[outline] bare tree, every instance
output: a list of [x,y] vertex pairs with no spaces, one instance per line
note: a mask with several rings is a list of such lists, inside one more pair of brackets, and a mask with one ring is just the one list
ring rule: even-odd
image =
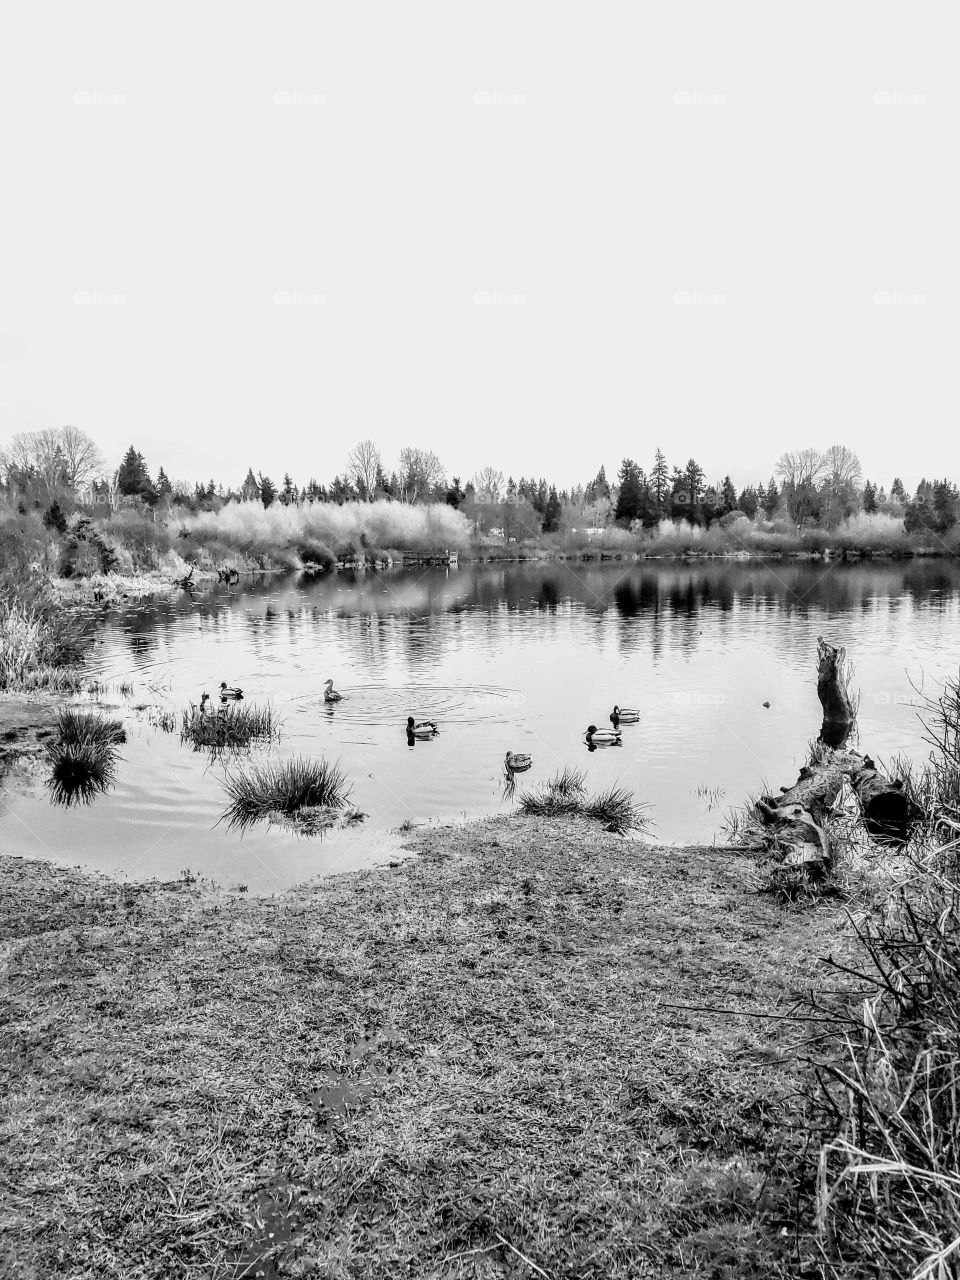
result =
[[816,513],[820,499],[817,483],[824,478],[826,470],[825,456],[813,447],[797,451],[786,452],[778,459],[775,470],[783,482],[783,493],[791,518],[801,530],[805,520]]
[[809,484],[815,484],[824,476],[826,468],[825,455],[812,447],[801,450],[783,453],[776,463],[776,473],[784,483],[796,488]]
[[102,476],[105,464],[103,456],[95,442],[84,432],[74,425],[65,425],[57,430],[58,445],[62,454],[64,467],[64,477],[68,485],[74,490]]
[[824,514],[828,527],[834,527],[856,509],[863,480],[861,465],[858,456],[846,446],[837,444],[828,448],[823,456],[825,476],[822,489],[824,501]]
[[502,471],[492,466],[485,466],[476,473],[472,479],[472,483],[476,492],[489,494],[492,500],[498,500],[504,485],[504,477]]
[[438,457],[430,451],[405,446],[400,452],[399,465],[400,500],[412,503],[422,501],[430,496],[431,492],[446,485],[446,473]]
[[381,454],[371,439],[365,439],[353,447],[348,455],[347,464],[347,472],[362,497],[370,502],[374,497],[378,472],[381,468]]
[[102,473],[104,461],[98,448],[91,438],[74,425],[15,434],[0,455],[0,464],[7,478],[24,482],[30,479],[36,480],[45,488],[49,498],[57,487],[66,487],[74,490],[98,477]]

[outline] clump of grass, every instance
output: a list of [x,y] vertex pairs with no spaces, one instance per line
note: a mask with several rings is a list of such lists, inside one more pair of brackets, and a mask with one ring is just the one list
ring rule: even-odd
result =
[[957,1171],[960,1128],[960,983],[960,888],[942,875],[924,873],[886,902],[874,921],[857,930],[859,961],[839,968],[865,986],[867,997],[830,1036],[834,1053],[819,1062],[813,1119],[828,1131],[816,1167],[816,1221],[821,1248],[834,1276],[885,1275],[935,1277],[956,1275],[960,1257],[960,1178]]
[[181,721],[181,742],[190,742],[195,750],[209,750],[218,753],[228,750],[241,750],[253,744],[273,741],[279,734],[279,723],[275,721],[271,709],[245,705],[232,704],[220,708],[218,712],[205,712],[193,705],[183,711]]
[[52,772],[46,781],[53,802],[60,805],[87,804],[114,784],[118,757],[117,747],[127,740],[122,722],[76,708],[64,708],[58,713],[54,738],[46,749]]
[[566,767],[537,790],[523,793],[520,799],[520,811],[529,816],[555,817],[566,816],[582,816],[601,822],[607,830],[621,834],[631,830],[646,830],[649,826],[645,805],[635,800],[632,793],[622,786],[615,785],[591,798],[587,796],[584,771]]
[[177,725],[177,718],[175,713],[171,710],[167,709],[154,708],[149,711],[149,717],[150,723],[163,732],[168,733],[173,733]]
[[285,761],[271,761],[229,774],[224,784],[230,802],[223,816],[230,827],[242,830],[273,815],[291,815],[306,809],[321,809],[342,810],[346,805],[351,789],[340,766],[326,761],[296,757]]
[[94,712],[68,707],[59,712],[55,728],[56,736],[60,745],[66,746],[99,748],[116,746],[126,742],[127,736],[121,721],[104,717]]

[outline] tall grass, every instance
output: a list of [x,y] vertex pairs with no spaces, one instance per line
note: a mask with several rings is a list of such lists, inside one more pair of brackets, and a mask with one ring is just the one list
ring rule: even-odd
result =
[[79,677],[71,668],[78,658],[83,644],[84,634],[76,615],[65,609],[45,579],[36,575],[15,576],[8,572],[0,577],[0,690],[17,691],[37,689],[70,690],[79,687]]
[[51,771],[46,783],[54,803],[66,806],[90,803],[96,796],[105,792],[114,783],[118,758],[117,746],[127,740],[121,723],[93,713],[65,707],[59,714],[56,725],[56,736],[47,749]]
[[345,807],[351,790],[345,776],[338,764],[297,757],[284,761],[272,761],[228,774],[224,784],[230,802],[223,815],[231,829],[245,830],[250,826],[273,815],[292,815],[304,809],[326,808],[340,810]]
[[182,711],[180,742],[190,742],[195,750],[209,750],[216,755],[229,750],[241,750],[255,743],[267,743],[278,735],[279,727],[270,708],[232,704],[215,711],[202,712],[197,706],[190,706]]
[[650,824],[645,812],[646,806],[636,801],[631,792],[616,784],[592,798],[587,796],[584,771],[566,767],[537,790],[521,794],[519,809],[522,813],[529,816],[555,817],[578,816],[600,821],[608,831],[623,834],[631,830],[646,830]]
[[958,886],[940,873],[924,873],[885,904],[877,922],[858,931],[860,964],[843,968],[870,991],[846,1026],[834,1033],[836,1056],[818,1064],[819,1087],[814,1100],[814,1120],[829,1130],[816,1169],[816,1226],[828,1276],[845,1277],[868,1275],[939,1279],[960,1273],[960,896]]
[[862,1000],[847,1013],[818,1006],[831,1029],[815,1059],[816,1085],[811,1098],[811,1127],[825,1132],[814,1171],[816,1222],[823,1274],[844,1278],[865,1275],[934,1278],[960,1276],[960,883],[960,680],[948,680],[940,697],[926,699],[922,718],[932,750],[929,762],[907,775],[907,793],[921,807],[922,819],[895,892],[880,898],[856,933],[855,956],[831,964],[860,987]]

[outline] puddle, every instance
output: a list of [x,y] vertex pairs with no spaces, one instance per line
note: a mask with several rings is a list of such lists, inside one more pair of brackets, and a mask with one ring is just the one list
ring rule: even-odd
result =
[[230,1280],[279,1280],[288,1273],[278,1270],[279,1257],[293,1238],[293,1233],[300,1221],[295,1202],[295,1188],[283,1179],[279,1179],[259,1193],[251,1209],[251,1224],[256,1234],[232,1265]]
[[[321,1072],[323,1083],[309,1093],[308,1098],[315,1115],[318,1127],[325,1133],[333,1132],[349,1113],[364,1103],[372,1094],[376,1085],[385,1078],[385,1073],[372,1065],[371,1060],[383,1039],[383,1033],[361,1038],[347,1054],[344,1073],[327,1069]],[[355,1075],[350,1069],[359,1067]]]

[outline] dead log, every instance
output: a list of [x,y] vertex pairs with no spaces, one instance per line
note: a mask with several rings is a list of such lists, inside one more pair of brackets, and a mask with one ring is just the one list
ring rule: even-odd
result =
[[902,779],[892,780],[880,772],[870,756],[864,756],[849,772],[851,787],[859,802],[865,828],[874,839],[883,842],[902,845],[906,842],[911,826],[919,816],[917,808],[904,791]]
[[833,854],[831,843],[822,821],[809,809],[800,804],[768,804],[768,798],[762,798],[756,805],[757,813],[764,825],[771,828],[770,839],[765,851],[778,859],[782,867],[799,867],[814,876],[822,875],[832,866]]
[[823,711],[823,721],[819,738],[827,745],[836,748],[843,746],[856,719],[856,705],[849,688],[850,671],[846,661],[846,650],[842,647],[838,648],[830,645],[820,636],[818,640],[818,673],[817,692]]

